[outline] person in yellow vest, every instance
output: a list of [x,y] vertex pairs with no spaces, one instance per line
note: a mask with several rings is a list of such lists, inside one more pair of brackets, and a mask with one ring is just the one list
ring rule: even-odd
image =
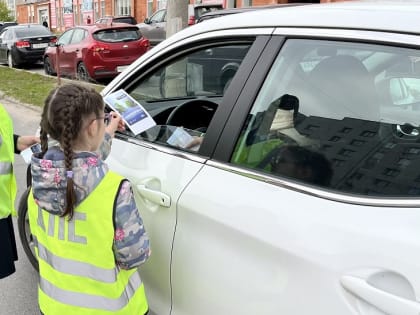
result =
[[15,262],[17,259],[17,252],[13,224],[11,216],[16,214],[14,207],[16,191],[16,183],[13,172],[14,153],[19,153],[23,150],[39,141],[39,138],[34,136],[18,136],[13,133],[13,122],[5,109],[0,103],[0,252],[2,256],[0,260],[0,279],[9,276],[15,272]]
[[[98,151],[104,139],[111,138],[121,121],[121,117],[115,113],[104,113],[104,104],[101,95],[92,88],[76,84],[65,84],[51,91],[45,102],[40,125],[41,129],[40,134],[42,152],[34,154],[31,161],[32,189],[28,197],[28,208],[30,227],[36,246],[36,252],[39,264],[39,274],[38,299],[41,312],[46,315],[58,314],[62,315],[87,314],[92,315],[107,314],[142,315],[148,313],[148,305],[143,284],[137,268],[150,257],[149,239],[134,199],[130,182],[118,174],[109,170]],[[57,140],[57,145],[53,146],[49,145],[50,139]]]

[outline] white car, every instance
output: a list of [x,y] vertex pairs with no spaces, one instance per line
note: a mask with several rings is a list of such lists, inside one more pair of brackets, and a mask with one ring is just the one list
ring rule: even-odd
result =
[[[152,314],[191,315],[256,315],[319,315],[407,315],[420,314],[420,3],[412,1],[384,2],[349,2],[263,10],[237,14],[200,23],[176,34],[145,54],[110,83],[103,91],[104,96],[122,88],[145,107],[158,125],[137,135],[129,131],[118,134],[107,162],[111,168],[132,181],[138,206],[151,239],[152,257],[140,270]],[[187,132],[199,147],[167,140],[175,133]]]

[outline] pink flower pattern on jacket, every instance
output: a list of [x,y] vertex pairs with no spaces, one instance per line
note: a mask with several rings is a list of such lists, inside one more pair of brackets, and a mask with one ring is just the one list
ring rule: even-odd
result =
[[125,235],[124,230],[122,229],[116,229],[115,234],[114,240],[115,239],[117,241],[122,241],[124,239]]

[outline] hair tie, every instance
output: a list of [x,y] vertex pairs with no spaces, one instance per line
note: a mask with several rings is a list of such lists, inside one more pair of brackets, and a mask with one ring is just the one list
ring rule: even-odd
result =
[[66,173],[66,177],[69,178],[73,178],[73,171],[67,171]]

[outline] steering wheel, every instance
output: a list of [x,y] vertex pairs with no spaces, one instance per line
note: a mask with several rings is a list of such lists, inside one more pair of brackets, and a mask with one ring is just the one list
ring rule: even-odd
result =
[[175,107],[168,117],[166,121],[166,125],[181,126],[191,129],[195,130],[200,128],[204,131],[208,127],[213,116],[218,106],[218,104],[207,100],[199,99],[185,102]]

